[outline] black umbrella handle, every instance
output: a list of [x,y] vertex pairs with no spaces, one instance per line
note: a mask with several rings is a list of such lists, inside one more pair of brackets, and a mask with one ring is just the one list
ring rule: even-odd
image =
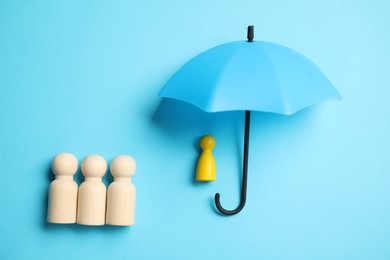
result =
[[248,109],[245,113],[245,126],[244,147],[243,172],[242,184],[241,195],[241,200],[239,205],[236,209],[232,210],[227,210],[222,207],[220,201],[220,194],[218,193],[215,194],[215,203],[217,208],[222,214],[227,215],[233,215],[238,213],[244,208],[246,201],[247,185],[247,181],[248,159],[249,146],[250,124],[250,112]]

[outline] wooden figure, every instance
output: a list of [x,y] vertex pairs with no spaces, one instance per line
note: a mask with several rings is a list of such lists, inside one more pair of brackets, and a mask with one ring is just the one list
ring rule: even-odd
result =
[[136,169],[136,164],[133,158],[127,155],[120,155],[113,159],[110,166],[110,170],[115,180],[109,185],[107,197],[107,201],[106,224],[110,225],[125,226],[130,226],[135,224],[135,216],[136,194],[136,189],[131,181]]
[[52,170],[55,175],[55,180],[51,182],[49,189],[48,208],[47,221],[50,223],[58,223],[62,224],[75,223],[76,221],[77,200],[78,186],[73,178],[78,168],[78,163],[77,159],[73,154],[67,153],[59,153],[54,159],[52,163]]
[[216,179],[216,166],[214,158],[212,153],[212,149],[214,148],[216,142],[214,138],[209,135],[205,135],[207,136],[202,137],[200,141],[200,145],[203,151],[198,161],[196,173],[196,180],[199,181],[215,181]]
[[82,161],[81,168],[82,172],[85,177],[85,181],[80,185],[79,189],[78,200],[77,223],[84,225],[105,225],[106,199],[106,186],[102,183],[102,179],[107,169],[107,164],[104,158],[98,155],[89,155]]

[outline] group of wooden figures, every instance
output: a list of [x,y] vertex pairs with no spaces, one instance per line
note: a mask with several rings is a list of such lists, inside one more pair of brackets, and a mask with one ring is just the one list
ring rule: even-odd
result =
[[81,170],[86,180],[79,187],[73,178],[78,168],[78,163],[77,159],[73,154],[67,153],[61,153],[56,156],[52,163],[52,170],[55,175],[55,180],[50,184],[49,193],[47,222],[51,223],[64,224],[78,223],[76,224],[96,226],[105,225],[129,226],[134,225],[135,221],[136,190],[131,181],[136,169],[136,164],[133,158],[127,155],[121,155],[114,158],[110,165],[110,171],[114,178],[113,182],[109,185],[108,190],[101,180],[107,170],[107,164],[104,158],[98,155],[89,155],[81,162]]

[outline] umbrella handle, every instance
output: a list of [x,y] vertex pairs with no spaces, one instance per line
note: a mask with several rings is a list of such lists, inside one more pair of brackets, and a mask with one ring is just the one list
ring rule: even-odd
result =
[[215,203],[217,208],[222,214],[227,215],[233,215],[238,213],[242,210],[245,205],[246,201],[247,185],[247,180],[248,158],[249,145],[250,123],[250,112],[248,109],[245,113],[245,126],[244,147],[243,172],[242,184],[241,195],[241,200],[239,205],[236,209],[232,210],[227,210],[222,207],[220,201],[220,194],[218,193],[215,194]]

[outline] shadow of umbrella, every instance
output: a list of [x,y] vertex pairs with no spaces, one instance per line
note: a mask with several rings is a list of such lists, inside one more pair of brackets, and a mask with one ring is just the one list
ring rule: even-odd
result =
[[237,111],[229,114],[223,113],[210,113],[206,114],[200,109],[188,103],[172,99],[163,99],[158,106],[151,120],[166,134],[176,139],[182,136],[187,136],[192,133],[197,135],[201,132],[211,132],[219,129],[219,125],[227,120],[233,120],[241,116],[241,112]]

